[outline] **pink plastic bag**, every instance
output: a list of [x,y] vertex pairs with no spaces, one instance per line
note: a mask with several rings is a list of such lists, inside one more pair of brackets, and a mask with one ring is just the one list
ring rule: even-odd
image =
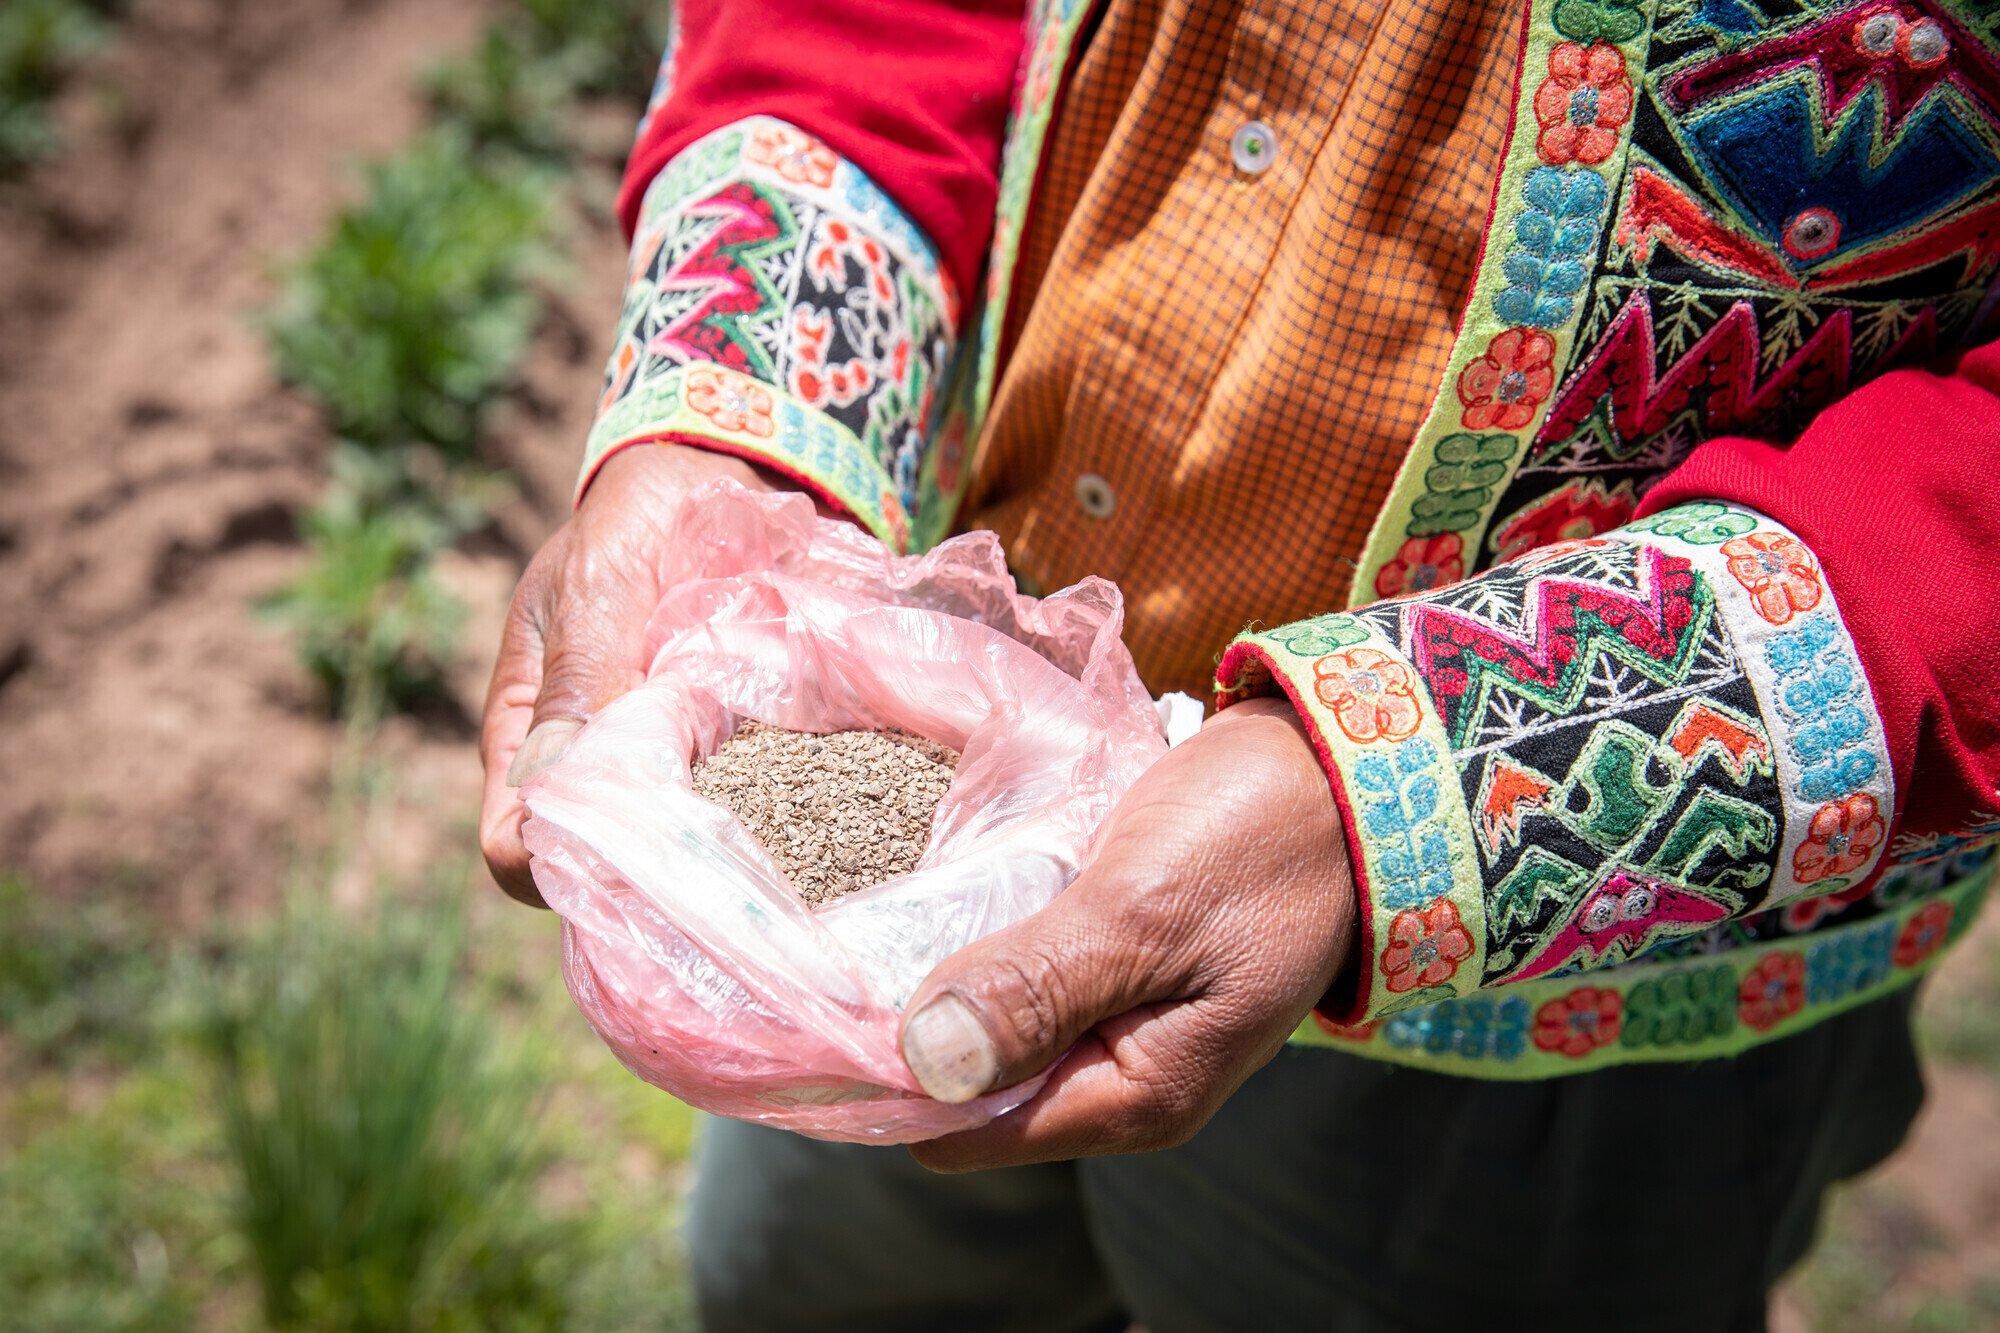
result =
[[[576,1003],[629,1070],[703,1110],[788,1128],[817,1138],[898,1144],[977,1126],[1032,1097],[1041,1078],[954,1107],[926,1097],[901,1059],[896,1040],[900,1010],[932,967],[963,946],[1046,905],[1073,880],[1112,804],[1165,749],[1158,717],[1121,640],[1122,601],[1116,586],[1095,577],[1040,601],[1016,594],[996,537],[983,531],[951,539],[924,556],[899,558],[851,525],[817,518],[809,500],[711,482],[682,507],[668,594],[648,627],[654,657],[647,682],[596,715],[557,764],[525,786],[534,880],[564,921],[565,974]],[[935,816],[933,839],[915,871],[812,911],[799,900],[774,860],[729,811],[694,794],[688,766],[726,740],[739,717],[809,732],[898,726],[960,749],[963,761]]]

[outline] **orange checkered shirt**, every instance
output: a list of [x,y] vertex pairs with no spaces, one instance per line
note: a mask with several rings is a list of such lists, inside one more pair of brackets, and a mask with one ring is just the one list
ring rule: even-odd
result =
[[[997,530],[1024,581],[1054,589],[1092,572],[1119,582],[1129,602],[1128,640],[1149,686],[1207,696],[1219,650],[1250,619],[1276,625],[1344,605],[1355,557],[1437,387],[1472,273],[1506,132],[1518,36],[1518,4],[1435,1],[1388,6],[1255,0],[1238,8],[1185,1],[1113,0],[1066,89],[1016,272],[1007,364],[977,451],[962,523]],[[1271,131],[1255,172],[1232,161],[1231,138],[1251,121]]]

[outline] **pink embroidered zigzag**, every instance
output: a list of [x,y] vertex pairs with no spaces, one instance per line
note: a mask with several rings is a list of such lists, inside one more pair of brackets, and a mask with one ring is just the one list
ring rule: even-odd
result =
[[1537,445],[1568,439],[1608,393],[1612,397],[1614,426],[1623,440],[1632,441],[1663,430],[1687,407],[1695,389],[1710,388],[1701,410],[1707,434],[1753,427],[1790,399],[1800,417],[1842,396],[1849,386],[1852,314],[1844,308],[1823,321],[1817,331],[1760,386],[1757,374],[1761,345],[1756,309],[1747,301],[1739,301],[1663,374],[1657,374],[1652,312],[1646,291],[1633,294],[1585,365],[1564,386],[1536,438]]

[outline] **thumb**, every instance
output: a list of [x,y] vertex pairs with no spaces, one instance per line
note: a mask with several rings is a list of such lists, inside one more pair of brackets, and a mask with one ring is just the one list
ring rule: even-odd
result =
[[[542,626],[543,658],[540,688],[534,703],[532,722],[506,777],[509,785],[518,786],[560,759],[584,721],[645,678],[644,630],[658,599],[657,579],[647,562],[622,562],[585,553],[567,571],[557,595],[547,600]],[[646,565],[634,573],[631,564]]]
[[913,997],[902,1026],[900,1045],[904,1060],[926,1093],[942,1102],[961,1103],[1029,1077],[1053,1064],[1085,1033],[1102,1020],[1176,993],[1178,979],[1165,971],[1166,942],[1123,927],[1135,919],[1129,886],[1121,890],[1120,912],[1109,916],[1088,870],[1070,889],[1036,914],[964,948],[936,967]]

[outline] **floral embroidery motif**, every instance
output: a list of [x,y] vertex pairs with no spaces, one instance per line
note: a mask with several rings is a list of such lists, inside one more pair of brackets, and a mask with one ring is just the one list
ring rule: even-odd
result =
[[1807,949],[1805,988],[1807,1003],[1815,1006],[1832,1003],[1882,984],[1890,975],[1896,922],[1891,920],[1871,923],[1859,931],[1834,932],[1814,940]]
[[1799,953],[1786,951],[1769,954],[1743,978],[1739,990],[1739,1016],[1744,1023],[1759,1031],[1767,1031],[1779,1022],[1797,1012],[1803,1006],[1805,961]]
[[1874,797],[1859,793],[1842,801],[1826,803],[1816,812],[1809,827],[1808,838],[1794,853],[1794,876],[1800,883],[1812,883],[1837,876],[1846,876],[1866,865],[1887,834]]
[[1413,538],[1443,532],[1462,532],[1477,525],[1494,494],[1495,487],[1506,480],[1508,464],[1520,447],[1514,435],[1457,433],[1440,440],[1435,451],[1436,462],[1425,472],[1425,493],[1415,501],[1405,533]]
[[1791,729],[1789,739],[1801,769],[1794,791],[1802,801],[1819,802],[1841,799],[1873,780],[1881,763],[1874,750],[1865,681],[1840,628],[1830,615],[1821,614],[1803,620],[1782,634],[1774,635],[1765,648],[1766,658],[1773,671],[1778,712]]
[[755,381],[734,373],[717,369],[697,368],[688,373],[685,381],[687,405],[713,422],[719,430],[768,438],[774,434],[773,412],[775,401],[769,391]]
[[1567,996],[1544,1003],[1536,1012],[1533,1041],[1541,1050],[1558,1051],[1572,1060],[1619,1039],[1623,999],[1615,989],[1584,986],[1571,991]]
[[1952,903],[1934,901],[1924,905],[1906,922],[1896,941],[1893,958],[1896,967],[1912,968],[1926,960],[1946,942],[1954,913]]
[[1552,330],[1567,325],[1574,311],[1574,298],[1588,278],[1589,264],[1596,251],[1610,192],[1602,177],[1587,169],[1542,167],[1530,173],[1521,190],[1523,209],[1514,222],[1514,243],[1502,266],[1509,285],[1493,297],[1493,311],[1504,322]]
[[1607,40],[1623,43],[1638,35],[1645,28],[1645,19],[1640,10],[1640,0],[1558,0],[1553,11],[1553,24],[1561,34],[1579,41]]
[[1726,965],[1671,973],[1663,977],[1643,979],[1632,986],[1626,997],[1620,1041],[1624,1047],[1672,1047],[1692,1045],[1728,1034],[1736,1027],[1738,1002],[1736,970]]
[[1454,883],[1454,866],[1440,806],[1441,775],[1436,748],[1423,738],[1412,738],[1397,746],[1392,756],[1378,752],[1363,756],[1353,769],[1353,789],[1362,826],[1376,849],[1371,875],[1371,894],[1377,907],[1395,910],[1414,908],[1449,893]]
[[752,130],[743,150],[747,160],[774,168],[785,180],[824,188],[831,186],[840,159],[829,147],[814,137],[788,126],[764,125]]
[[1460,962],[1472,955],[1475,944],[1461,923],[1457,908],[1447,899],[1438,899],[1422,911],[1406,910],[1395,916],[1390,928],[1391,939],[1380,954],[1379,965],[1389,991],[1400,994],[1421,987],[1439,986],[1454,977]]
[[1752,531],[1756,526],[1756,518],[1716,502],[1695,502],[1679,505],[1628,525],[1628,531],[1676,537],[1693,545],[1714,545]]
[[1463,542],[1455,533],[1444,533],[1430,538],[1412,537],[1404,543],[1397,558],[1383,567],[1376,577],[1375,588],[1378,596],[1388,597],[1425,592],[1459,581],[1464,575]]
[[1516,995],[1497,1000],[1481,995],[1460,999],[1442,1001],[1388,1017],[1381,1028],[1387,1044],[1399,1050],[1420,1050],[1429,1055],[1448,1055],[1467,1060],[1491,1059],[1503,1062],[1516,1060],[1524,1053],[1529,1015],[1527,1001]]
[[1416,734],[1424,713],[1416,697],[1417,679],[1408,667],[1376,649],[1361,647],[1323,657],[1314,664],[1316,696],[1331,712],[1348,739],[1356,744],[1403,740]]
[[1482,356],[1464,367],[1456,389],[1462,405],[1461,422],[1465,430],[1481,430],[1491,427],[1512,431],[1528,424],[1555,386],[1554,339],[1543,331],[1514,327],[1494,336]]
[[1822,595],[1821,575],[1813,555],[1803,544],[1781,533],[1759,532],[1728,540],[1719,548],[1728,561],[1729,572],[1747,589],[1758,615],[1774,625],[1788,624],[1797,612],[1809,611],[1818,605]]
[[1621,129],[1633,110],[1634,93],[1622,53],[1614,46],[1600,40],[1586,47],[1573,42],[1560,43],[1549,52],[1547,76],[1533,98],[1533,109],[1541,128],[1536,147],[1543,161],[1557,167],[1574,161],[1592,165],[1604,162],[1617,149]]

